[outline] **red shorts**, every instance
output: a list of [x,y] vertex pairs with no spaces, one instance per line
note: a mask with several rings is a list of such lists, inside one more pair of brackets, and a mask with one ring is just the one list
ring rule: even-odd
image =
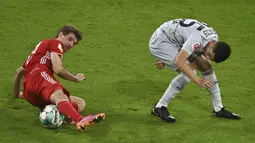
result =
[[40,107],[40,108],[50,104],[50,98],[51,96],[55,91],[61,89],[68,97],[70,101],[70,95],[68,91],[57,81],[55,77],[54,77],[49,73],[45,71],[38,69],[39,70],[32,71],[31,74],[27,73],[30,75],[26,75],[24,83],[23,95],[26,100],[33,105],[36,106]]

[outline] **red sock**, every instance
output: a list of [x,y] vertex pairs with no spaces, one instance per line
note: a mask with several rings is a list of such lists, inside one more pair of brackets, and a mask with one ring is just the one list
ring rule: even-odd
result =
[[80,112],[78,111],[79,109],[78,105],[74,102],[71,102],[72,106],[74,107],[77,112]]
[[59,102],[57,105],[57,107],[60,113],[64,114],[66,116],[71,118],[73,120],[71,121],[77,122],[79,121],[84,117],[78,113],[74,108],[72,104],[68,101],[61,101],[63,102]]

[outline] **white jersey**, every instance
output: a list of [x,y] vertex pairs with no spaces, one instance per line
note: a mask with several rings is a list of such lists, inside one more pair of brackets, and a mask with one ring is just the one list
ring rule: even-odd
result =
[[176,44],[179,51],[180,50],[182,49],[191,54],[194,52],[203,52],[204,47],[210,42],[213,41],[218,41],[218,36],[214,29],[207,25],[206,23],[192,19],[176,19],[163,23],[156,31],[157,35],[162,35],[169,40],[172,44]]

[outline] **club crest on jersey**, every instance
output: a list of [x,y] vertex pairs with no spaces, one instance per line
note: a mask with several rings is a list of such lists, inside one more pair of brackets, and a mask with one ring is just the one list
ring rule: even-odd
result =
[[58,47],[62,54],[63,50],[62,45],[60,44],[59,43]]
[[194,52],[198,52],[200,47],[201,46],[199,42],[194,44],[193,43],[192,47],[194,50]]

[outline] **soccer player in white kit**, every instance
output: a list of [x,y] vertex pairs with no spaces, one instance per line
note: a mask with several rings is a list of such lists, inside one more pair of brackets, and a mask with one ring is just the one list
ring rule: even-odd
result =
[[[170,82],[169,86],[157,104],[156,103],[152,110],[152,113],[167,122],[175,122],[176,120],[169,112],[167,106],[188,83],[192,81],[202,88],[206,88],[211,95],[213,106],[213,115],[217,117],[232,119],[240,119],[239,115],[226,110],[223,105],[221,99],[221,95],[220,90],[216,76],[210,61],[218,63],[225,61],[231,54],[231,50],[228,44],[224,42],[219,42],[217,33],[210,26],[203,22],[192,19],[176,19],[163,23],[153,34],[149,42],[149,47],[152,54],[157,59],[156,64],[157,69],[163,69],[166,65],[176,72],[180,73]],[[196,70],[200,71],[203,76],[203,79],[196,75]]]

